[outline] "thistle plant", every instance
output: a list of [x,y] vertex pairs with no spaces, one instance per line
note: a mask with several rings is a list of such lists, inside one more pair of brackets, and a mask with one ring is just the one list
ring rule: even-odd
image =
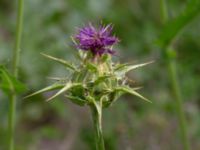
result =
[[71,38],[77,50],[78,62],[74,63],[58,58],[46,54],[42,54],[42,55],[63,65],[70,71],[70,75],[65,78],[55,78],[55,83],[47,87],[32,94],[27,96],[28,97],[45,92],[54,90],[58,90],[54,95],[47,99],[47,102],[55,98],[60,95],[64,95],[67,99],[76,104],[82,106],[89,106],[92,114],[93,122],[95,131],[96,149],[99,150],[104,150],[104,143],[102,131],[102,109],[109,107],[123,94],[128,93],[136,96],[148,102],[151,102],[136,91],[140,89],[140,87],[129,87],[129,80],[126,75],[126,73],[134,69],[139,68],[148,64],[152,62],[140,64],[134,64],[128,63],[122,64],[113,62],[111,57],[117,53],[113,50],[113,46],[119,42],[118,38],[112,35],[113,26],[110,24],[106,26],[100,26],[99,28],[95,28],[91,23],[87,27],[79,28],[76,35]]

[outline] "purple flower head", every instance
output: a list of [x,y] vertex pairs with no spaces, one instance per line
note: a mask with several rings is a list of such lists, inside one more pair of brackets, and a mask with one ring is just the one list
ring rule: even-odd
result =
[[110,24],[106,26],[101,26],[100,28],[96,28],[91,24],[88,25],[88,26],[78,29],[78,34],[75,35],[75,39],[78,41],[77,48],[87,51],[91,51],[94,56],[98,55],[102,56],[101,55],[106,53],[113,54],[116,52],[112,50],[112,46],[120,41],[116,37],[111,35],[113,27],[111,24]]

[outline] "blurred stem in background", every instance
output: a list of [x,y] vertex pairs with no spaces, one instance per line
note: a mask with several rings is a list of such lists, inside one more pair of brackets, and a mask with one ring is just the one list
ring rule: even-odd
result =
[[99,105],[97,104],[96,106],[92,106],[90,107],[91,109],[93,122],[95,133],[95,134],[96,150],[105,150],[104,143],[102,128],[102,107],[99,103]]
[[[18,0],[17,3],[18,3],[17,10],[17,16],[16,29],[16,33],[14,49],[13,54],[13,66],[12,70],[13,74],[17,79],[18,75],[18,70],[19,66],[20,54],[21,48],[20,50],[21,39],[23,20],[23,14],[24,0]],[[8,124],[8,130],[9,150],[14,150],[14,137],[15,123],[16,107],[17,93],[13,91],[10,97],[9,113]]]
[[[189,141],[187,130],[186,119],[184,112],[183,104],[181,94],[180,87],[178,81],[177,73],[176,64],[175,58],[176,54],[173,48],[172,49],[172,44],[171,42],[166,46],[164,48],[164,54],[166,57],[166,61],[169,75],[171,84],[172,90],[176,104],[176,109],[179,120],[180,129],[182,142],[183,148],[185,150],[190,150]],[[166,0],[160,0],[162,20],[164,24],[165,23],[168,21],[168,14]]]

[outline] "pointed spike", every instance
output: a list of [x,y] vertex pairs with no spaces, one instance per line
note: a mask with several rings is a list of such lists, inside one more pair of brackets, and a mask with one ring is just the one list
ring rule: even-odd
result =
[[125,92],[136,96],[148,102],[153,103],[151,101],[144,97],[140,94],[138,92],[134,91],[134,89],[127,87],[121,87],[117,88],[117,90]]
[[51,56],[43,53],[40,54],[42,55],[57,62],[72,70],[77,71],[76,67],[71,64],[68,62],[62,59]]
[[144,97],[140,94],[137,92],[133,90],[132,91],[130,94],[132,94],[150,103],[153,103],[151,101]]
[[139,64],[134,65],[130,64],[124,64],[118,65],[115,69],[115,71],[120,72],[124,72],[125,73],[131,71],[131,70],[139,68],[145,66],[149,64],[154,63],[154,61],[150,61],[150,62]]
[[144,87],[135,87],[131,89],[135,90],[139,90],[143,88]]
[[70,88],[72,87],[70,86],[72,86],[70,82],[68,83],[60,90],[54,95],[46,100],[47,101],[49,101],[53,99],[59,95],[65,92]]
[[60,88],[61,88],[65,85],[58,84],[54,84],[50,86],[49,86],[38,91],[24,97],[23,99],[25,99],[33,96],[41,93],[53,90]]
[[58,77],[47,77],[47,79],[59,81],[62,80]]
[[64,78],[56,77],[47,77],[47,79],[59,81],[64,80],[66,80],[66,78],[62,77]]
[[76,46],[77,44],[77,43],[73,36],[70,37],[72,41]]
[[137,65],[127,66],[126,72],[127,72],[134,69],[142,67],[148,65],[152,63],[154,63],[154,61],[150,61],[150,62],[139,64]]

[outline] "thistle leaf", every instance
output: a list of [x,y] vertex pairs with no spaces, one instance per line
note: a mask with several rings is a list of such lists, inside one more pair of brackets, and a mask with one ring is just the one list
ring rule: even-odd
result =
[[62,84],[55,83],[55,84],[49,86],[40,90],[25,97],[23,98],[25,99],[31,97],[35,95],[49,91],[50,91],[62,88],[63,87],[65,86]]
[[136,96],[148,102],[153,103],[151,101],[144,97],[133,89],[128,87],[117,87],[116,90],[119,91],[131,94]]
[[73,96],[69,95],[65,95],[66,99],[67,98],[74,103],[80,105],[80,106],[84,106],[86,103],[86,101],[78,97]]
[[77,68],[72,64],[62,59],[57,58],[43,53],[41,53],[42,55],[57,62],[72,70],[75,71],[77,71]]

